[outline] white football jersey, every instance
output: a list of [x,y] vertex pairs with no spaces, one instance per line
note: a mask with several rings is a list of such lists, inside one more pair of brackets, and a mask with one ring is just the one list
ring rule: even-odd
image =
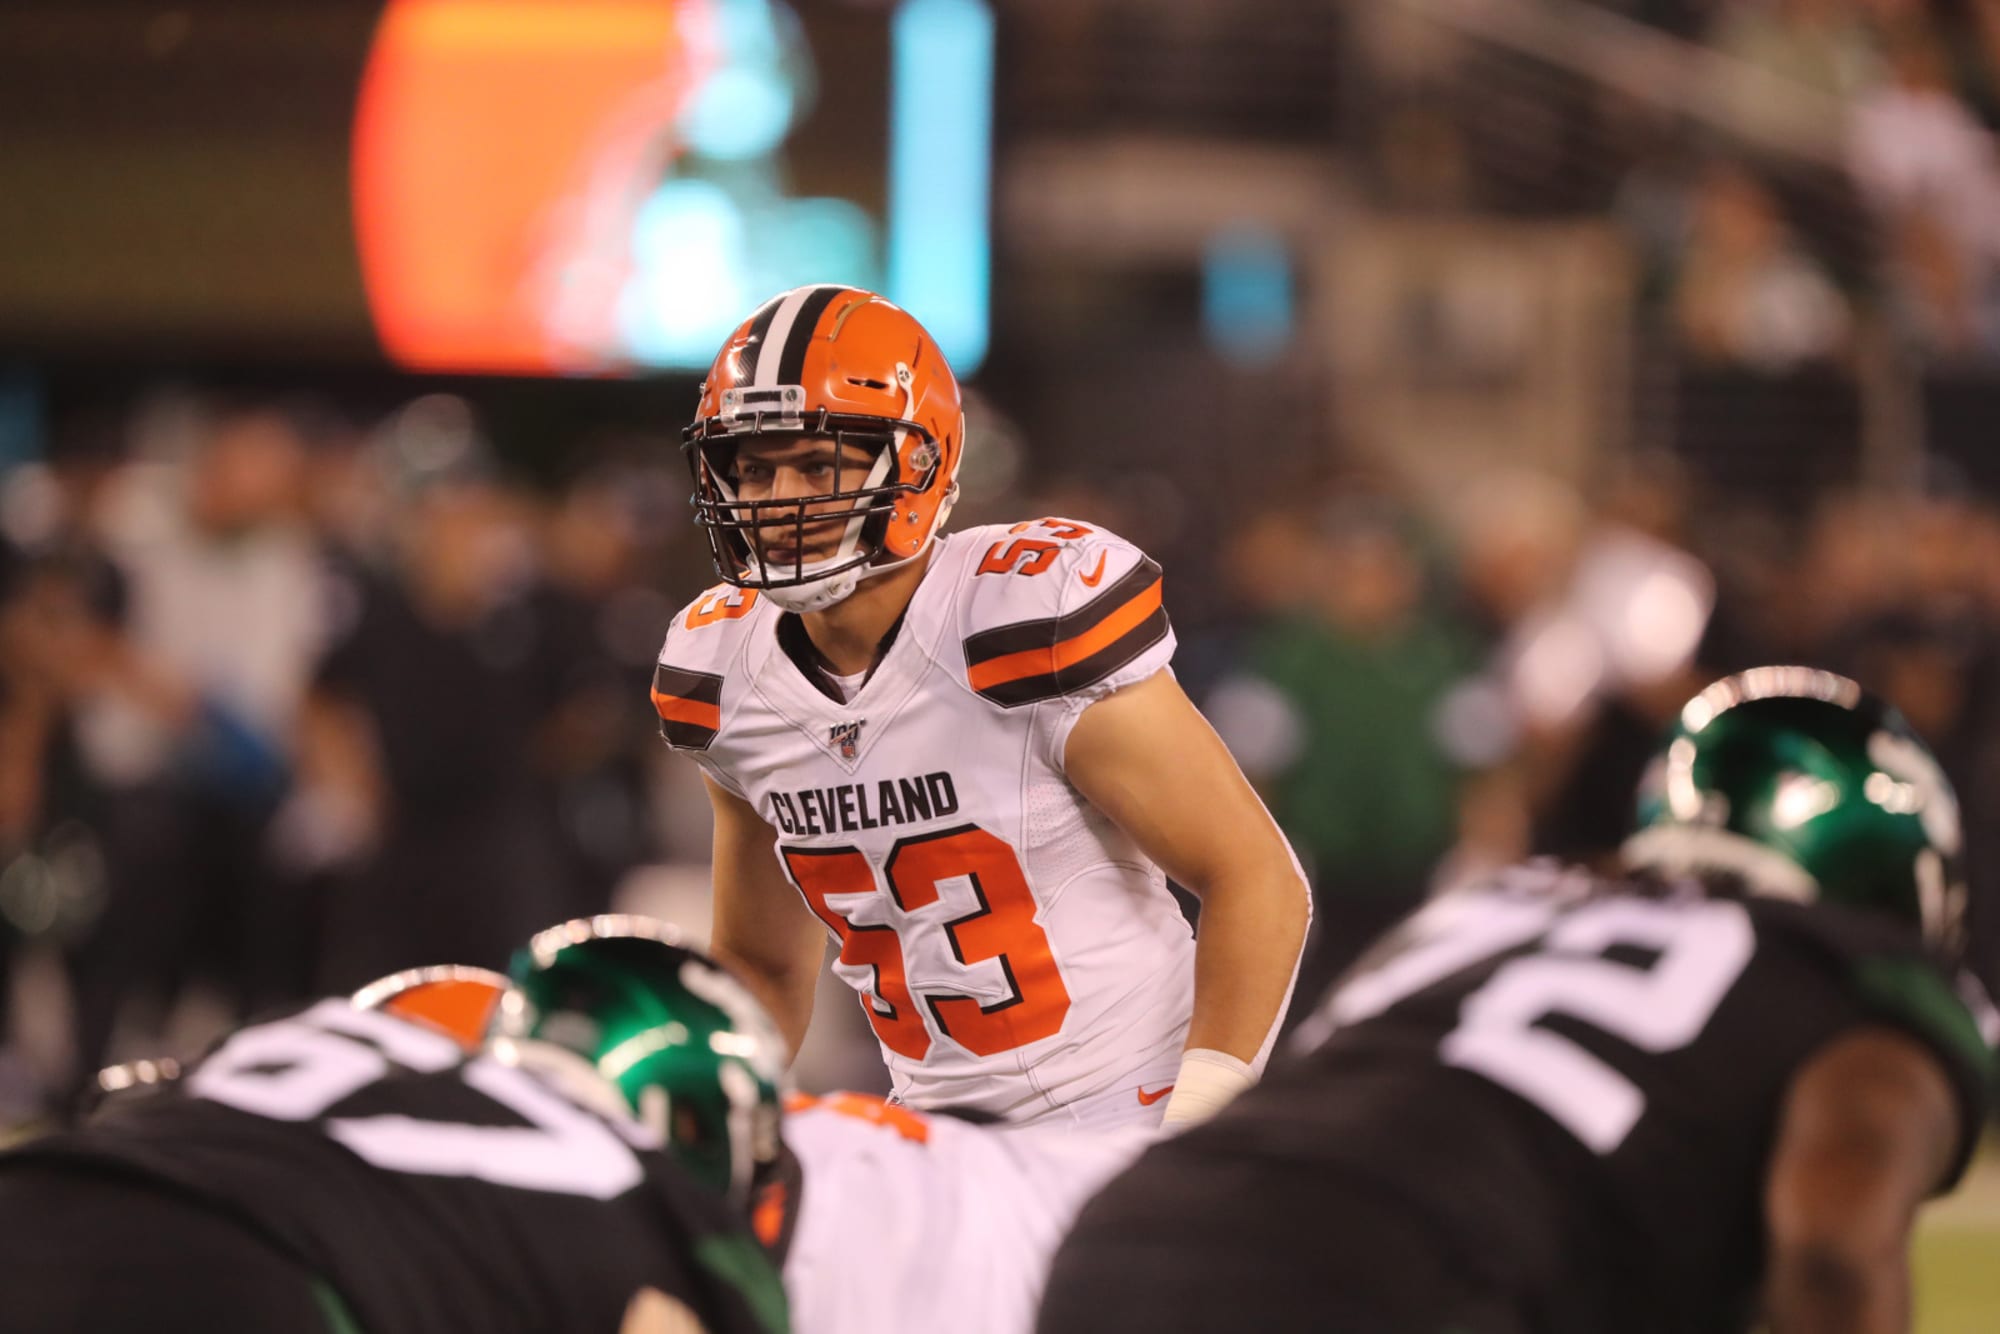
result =
[[841,946],[835,971],[857,991],[892,1075],[895,1098],[919,1107],[965,1106],[1020,1121],[1058,1114],[1076,1124],[1159,1117],[1159,1094],[1175,1077],[1193,1001],[1193,937],[1158,868],[1066,781],[1062,762],[1069,731],[1087,705],[1167,667],[1174,646],[1156,565],[1133,545],[1092,526],[1051,519],[982,527],[942,538],[889,647],[858,693],[844,704],[818,689],[779,641],[783,613],[766,598],[724,584],[678,613],[663,646],[653,692],[665,737],[774,826],[785,873]]
[[801,1334],[935,1334],[1030,1334],[1053,1253],[1085,1201],[1159,1136],[1156,1128],[1127,1126],[1091,1132],[1064,1126],[973,1125],[945,1116],[931,1116],[858,1094],[835,1094],[823,1099],[796,1100],[785,1118],[784,1138],[799,1161],[802,1181],[783,1269],[793,1327]]

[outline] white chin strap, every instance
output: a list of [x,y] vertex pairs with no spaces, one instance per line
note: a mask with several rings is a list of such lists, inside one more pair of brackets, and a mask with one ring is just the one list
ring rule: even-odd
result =
[[[826,609],[850,597],[864,580],[895,570],[923,556],[948,518],[960,491],[955,479],[946,491],[938,513],[922,545],[909,557],[889,562],[873,562],[783,587],[750,586],[783,610],[799,615]],[[857,516],[849,525],[839,550],[826,563],[830,564],[849,559],[857,547],[866,516]],[[901,435],[885,449],[864,483],[865,487],[878,487],[888,470]]]
[[[862,565],[782,587],[766,587],[759,583],[747,583],[742,586],[753,588],[784,610],[800,614],[821,610],[836,604],[852,594],[863,578],[878,572],[879,568]],[[868,515],[858,512],[846,525],[839,548],[820,565],[836,565],[850,560],[859,549],[860,540]],[[877,488],[895,465],[896,451],[901,439],[899,434],[880,452],[861,484],[863,490]],[[733,490],[720,485],[727,499],[734,499]],[[767,569],[759,559],[754,568]]]
[[766,597],[783,610],[797,614],[819,611],[832,606],[852,595],[863,581],[896,570],[924,556],[935,538],[936,527],[913,556],[885,563],[871,563],[790,586],[757,589],[760,595]]
[[852,594],[858,586],[865,567],[854,567],[838,573],[796,584],[758,589],[759,593],[785,611],[801,614],[822,610],[843,600]]

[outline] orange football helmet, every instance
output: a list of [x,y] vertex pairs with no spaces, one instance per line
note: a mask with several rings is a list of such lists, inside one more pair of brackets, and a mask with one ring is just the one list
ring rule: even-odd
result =
[[482,1045],[497,1003],[508,986],[508,978],[494,971],[466,965],[440,965],[407,969],[375,981],[355,992],[350,1001],[359,1009],[383,1011],[437,1030],[457,1041],[470,1052]]
[[[794,289],[764,302],[726,341],[703,384],[696,416],[683,437],[694,479],[697,520],[707,532],[718,575],[733,585],[761,590],[787,610],[811,612],[850,595],[862,579],[921,556],[945,520],[957,496],[956,478],[965,440],[960,388],[938,345],[915,318],[882,297],[850,286],[816,285]],[[861,476],[836,472],[832,492],[799,498],[743,501],[736,487],[736,453],[747,440],[775,435],[828,439],[869,450],[873,460]],[[827,502],[848,501],[848,522],[835,554],[808,562],[805,527],[827,521]],[[764,536],[776,524],[794,524],[791,559],[769,560]]]

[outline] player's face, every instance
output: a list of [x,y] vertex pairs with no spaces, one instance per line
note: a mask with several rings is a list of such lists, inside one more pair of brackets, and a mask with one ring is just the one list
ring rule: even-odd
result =
[[868,450],[821,437],[783,437],[747,441],[737,453],[734,481],[739,501],[799,501],[808,521],[822,515],[830,517],[798,526],[796,512],[783,511],[755,530],[756,543],[768,564],[787,565],[797,561],[809,564],[832,556],[838,547],[852,500],[815,501],[811,498],[859,489],[875,459]]

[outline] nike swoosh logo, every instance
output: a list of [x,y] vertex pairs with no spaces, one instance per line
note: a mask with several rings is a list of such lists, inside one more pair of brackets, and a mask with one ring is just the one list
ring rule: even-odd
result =
[[1145,1106],[1153,1105],[1173,1091],[1175,1085],[1171,1083],[1150,1093],[1142,1087],[1136,1090],[1139,1103]]
[[1101,552],[1095,567],[1090,573],[1079,575],[1081,581],[1088,587],[1096,587],[1101,581],[1104,571],[1107,553]]

